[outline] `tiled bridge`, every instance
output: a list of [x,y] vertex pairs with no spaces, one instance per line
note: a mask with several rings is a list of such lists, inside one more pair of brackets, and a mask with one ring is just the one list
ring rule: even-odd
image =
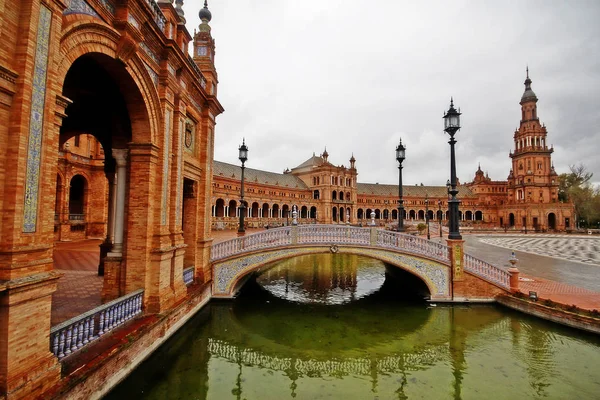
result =
[[337,225],[300,225],[272,229],[212,245],[211,260],[213,272],[213,297],[233,297],[251,272],[277,261],[302,255],[328,252],[361,255],[376,259],[405,270],[420,278],[428,287],[432,301],[481,301],[492,300],[498,294],[510,291],[511,281],[511,273],[505,270],[463,253],[463,241],[449,241],[450,246],[434,242],[411,235],[377,229],[375,227],[365,228]]

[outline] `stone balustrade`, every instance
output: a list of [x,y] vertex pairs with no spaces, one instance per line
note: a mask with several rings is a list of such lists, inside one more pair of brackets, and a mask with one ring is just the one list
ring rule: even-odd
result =
[[50,332],[50,346],[52,353],[61,359],[70,355],[76,352],[82,348],[141,312],[143,296],[144,291],[140,289],[129,294],[97,307],[83,314],[73,318],[53,327]]
[[492,282],[503,288],[510,290],[510,273],[500,268],[472,256],[468,254],[464,254],[464,269],[469,272],[484,279]]
[[193,266],[183,270],[183,277],[184,283],[188,286],[193,283],[194,279],[194,272],[195,268]]

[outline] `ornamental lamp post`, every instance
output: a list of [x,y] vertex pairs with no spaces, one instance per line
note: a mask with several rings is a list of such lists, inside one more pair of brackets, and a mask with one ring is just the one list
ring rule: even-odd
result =
[[396,149],[396,159],[399,164],[399,189],[398,212],[398,225],[397,232],[404,232],[404,228],[403,219],[404,215],[403,198],[402,172],[402,163],[405,159],[405,152],[406,148],[403,145],[400,138],[399,144]]
[[425,201],[426,210],[425,217],[427,229],[427,239],[430,240],[429,217],[428,211],[429,212],[428,206],[429,202],[428,198],[428,194],[426,192]]
[[456,174],[455,145],[456,141],[453,137],[460,128],[460,117],[461,113],[454,108],[453,100],[452,97],[450,107],[443,117],[444,121],[444,131],[450,135],[450,139],[449,141],[451,152],[451,167],[450,188],[449,192],[451,196],[449,203],[449,214],[450,218],[448,239],[455,240],[462,240],[459,230],[459,201],[456,196],[458,194]]
[[238,235],[245,235],[244,218],[247,207],[244,198],[244,177],[245,163],[248,159],[248,148],[245,144],[245,139],[243,139],[243,144],[239,148],[239,159],[242,163],[241,168],[241,187],[239,213],[239,222]]
[[439,231],[439,235],[441,239],[442,237],[442,216],[441,207],[442,201],[440,200],[438,200],[438,213]]

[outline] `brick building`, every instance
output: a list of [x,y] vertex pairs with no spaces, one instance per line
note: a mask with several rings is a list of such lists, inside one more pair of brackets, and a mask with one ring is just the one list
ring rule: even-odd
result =
[[[0,207],[2,214],[0,225],[0,398],[35,398],[60,380],[61,368],[49,345],[52,296],[60,277],[53,265],[54,241],[95,237],[104,238],[100,257],[104,274],[103,299],[110,300],[143,289],[143,307],[150,313],[170,311],[188,293],[182,278],[183,266],[195,266],[196,282],[211,280],[208,262],[210,247],[210,225],[204,217],[210,212],[215,117],[224,111],[217,98],[217,74],[214,63],[215,48],[209,24],[212,16],[206,5],[200,12],[201,24],[193,35],[186,29],[182,0],[6,0],[0,1],[0,126]],[[193,57],[187,53],[192,45]]]
[[[370,220],[371,211],[375,212],[375,221],[380,225],[393,226],[397,221],[398,185],[357,182],[356,158],[350,157],[348,167],[332,165],[326,149],[320,156],[314,155],[298,166],[282,173],[276,173],[246,168],[245,179],[245,200],[249,203],[245,220],[248,227],[280,226],[290,223],[293,206],[297,207],[299,223],[336,223],[367,224]],[[509,153],[512,163],[507,181],[493,181],[478,167],[473,180],[458,187],[461,202],[459,214],[461,226],[546,231],[562,231],[571,229],[574,218],[574,205],[558,201],[558,177],[551,160],[553,149],[546,144],[547,128],[540,123],[537,114],[537,98],[531,88],[531,80],[527,72],[525,90],[521,99],[522,117],[519,128],[514,134],[514,149]],[[214,229],[233,229],[238,225],[241,169],[237,166],[215,161],[212,198],[212,225]],[[431,221],[445,224],[448,217],[448,195],[446,186],[403,186],[404,218],[407,223],[424,221],[427,212]]]

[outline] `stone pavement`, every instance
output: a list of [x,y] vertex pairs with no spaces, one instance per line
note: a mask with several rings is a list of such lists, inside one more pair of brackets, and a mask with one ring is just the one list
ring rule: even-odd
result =
[[[586,309],[600,309],[600,265],[597,250],[600,245],[600,238],[568,235],[474,235],[465,234],[465,252],[500,267],[509,268],[510,251],[514,249],[519,260],[518,266],[522,279],[520,283],[521,291],[527,294],[530,290],[537,292],[539,298],[548,299],[567,305],[573,304]],[[58,288],[53,297],[51,322],[53,326],[61,322],[90,310],[101,304],[101,293],[103,278],[97,275],[100,240],[87,240],[78,242],[57,242],[54,253],[55,269],[63,274],[58,283]],[[237,237],[236,230],[213,231],[214,244]],[[264,229],[248,229],[246,234],[256,233]],[[433,240],[440,242],[440,237],[432,237]]]

